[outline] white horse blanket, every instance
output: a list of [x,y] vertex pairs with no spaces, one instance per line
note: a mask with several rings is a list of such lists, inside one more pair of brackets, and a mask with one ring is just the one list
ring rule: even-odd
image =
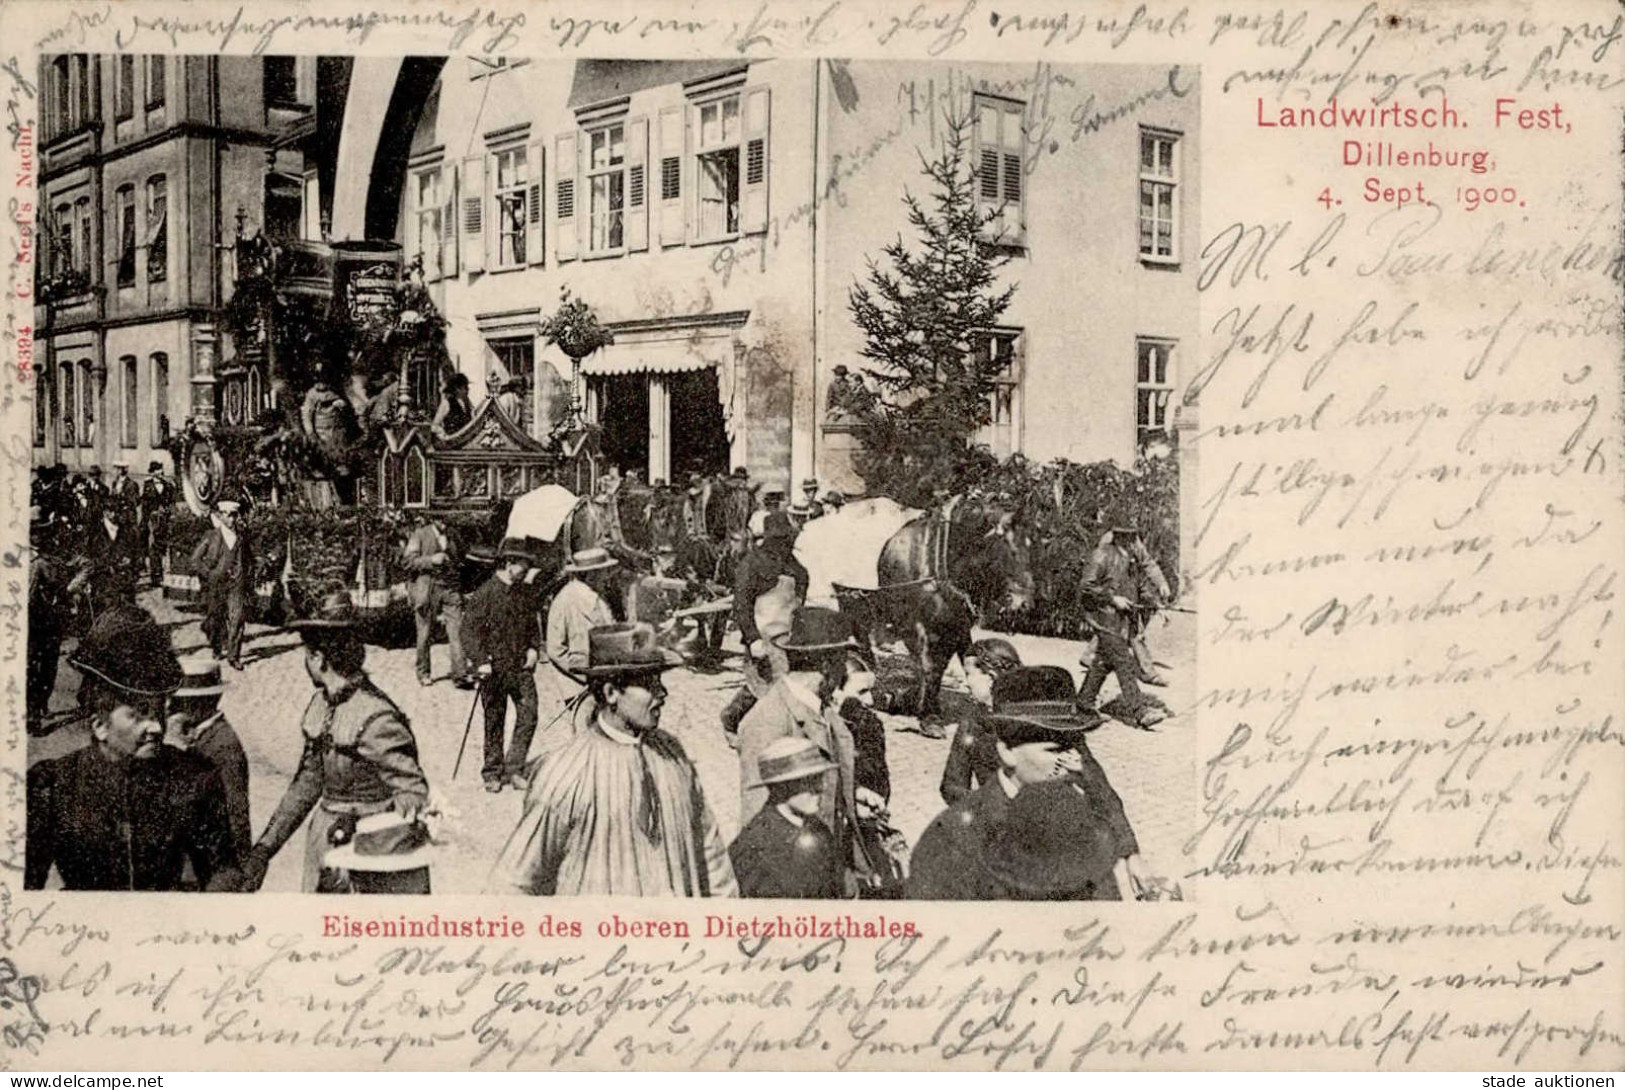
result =
[[847,503],[840,510],[810,521],[802,530],[796,541],[795,555],[810,573],[806,604],[835,607],[834,584],[863,589],[873,589],[879,586],[878,561],[887,542],[902,528],[923,514],[920,510],[905,507],[888,498],[879,497]]

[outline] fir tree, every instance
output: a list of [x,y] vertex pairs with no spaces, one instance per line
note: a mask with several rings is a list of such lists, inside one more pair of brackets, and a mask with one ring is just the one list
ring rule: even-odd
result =
[[969,116],[948,117],[942,150],[935,159],[922,159],[922,170],[933,190],[925,202],[905,191],[904,202],[916,243],[912,248],[900,237],[883,248],[884,263],[869,259],[867,283],[855,283],[848,294],[852,316],[864,334],[867,371],[878,390],[858,414],[863,446],[856,463],[869,491],[916,505],[928,504],[938,491],[957,491],[974,471],[987,469],[992,454],[974,444],[978,431],[989,423],[989,407],[1000,365],[985,351],[985,338],[1009,306],[1016,286],[1000,287],[1000,274],[1009,256],[997,243],[991,225],[999,213],[976,202],[976,174],[967,154]]

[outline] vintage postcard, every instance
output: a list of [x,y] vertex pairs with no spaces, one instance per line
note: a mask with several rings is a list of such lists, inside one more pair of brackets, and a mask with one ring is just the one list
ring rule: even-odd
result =
[[332,5],[22,1],[0,10],[7,121],[3,556],[9,571],[0,910],[0,1065],[12,1069],[1040,1069],[1615,1070],[1625,1063],[1625,671],[1622,658],[1625,15],[1606,1],[1307,4],[908,0]]

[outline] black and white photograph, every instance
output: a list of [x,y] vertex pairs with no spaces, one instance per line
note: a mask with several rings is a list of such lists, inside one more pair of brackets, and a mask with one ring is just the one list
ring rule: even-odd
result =
[[27,886],[32,889],[980,900],[1183,900],[1179,844],[1195,832],[1195,595],[1189,592],[1197,403],[1178,393],[1197,330],[1199,75],[1196,66],[849,60],[567,60],[450,56],[55,54],[40,57],[42,135],[27,679]]

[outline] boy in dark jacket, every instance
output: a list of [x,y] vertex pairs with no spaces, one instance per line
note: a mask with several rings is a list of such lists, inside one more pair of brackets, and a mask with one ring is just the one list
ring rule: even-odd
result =
[[767,744],[758,757],[758,783],[768,788],[768,803],[747,823],[728,850],[742,897],[798,899],[832,899],[842,895],[841,871],[834,836],[818,816],[823,777],[836,768],[811,741],[800,737],[784,737]]

